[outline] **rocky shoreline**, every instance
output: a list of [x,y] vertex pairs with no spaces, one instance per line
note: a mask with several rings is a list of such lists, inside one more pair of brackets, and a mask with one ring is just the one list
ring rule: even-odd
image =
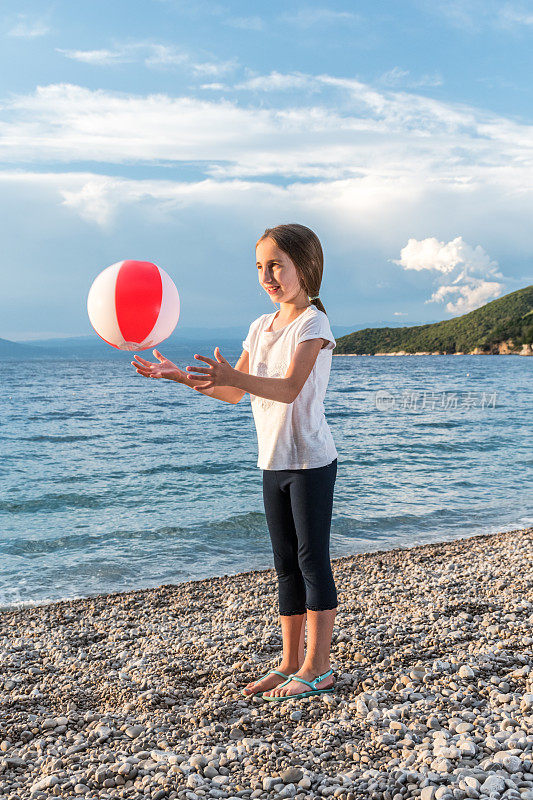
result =
[[148,800],[218,798],[323,798],[393,800],[415,797],[425,800],[496,799],[533,800],[533,528],[334,559],[332,563],[340,601],[334,632],[331,661],[336,677],[335,694],[274,703],[241,697],[240,687],[279,663],[281,639],[277,615],[277,581],[271,569],[0,612],[0,798],[43,800],[48,797]]
[[458,351],[451,353],[439,351],[432,352],[428,351],[422,351],[413,353],[405,351],[377,352],[375,353],[333,353],[332,356],[398,356],[443,355],[463,356],[464,355],[503,355],[526,356],[533,356],[533,350],[531,345],[524,345],[520,351],[514,351],[507,349],[502,349],[491,352],[477,348],[469,352]]

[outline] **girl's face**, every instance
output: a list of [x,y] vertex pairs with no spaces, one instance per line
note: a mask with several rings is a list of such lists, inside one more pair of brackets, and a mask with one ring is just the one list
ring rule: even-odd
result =
[[300,284],[296,267],[288,255],[278,248],[274,240],[269,237],[259,242],[256,248],[256,258],[259,282],[275,303],[283,303],[302,300],[307,296]]

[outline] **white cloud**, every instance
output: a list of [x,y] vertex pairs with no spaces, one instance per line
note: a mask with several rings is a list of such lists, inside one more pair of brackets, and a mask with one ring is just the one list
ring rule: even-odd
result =
[[[529,221],[533,212],[533,129],[522,122],[461,104],[445,103],[404,91],[381,91],[356,79],[298,73],[272,73],[264,78],[279,85],[297,78],[312,92],[313,103],[303,97],[303,88],[297,89],[299,103],[288,97],[286,104],[230,100],[161,94],[143,96],[62,84],[39,87],[32,93],[12,96],[0,104],[0,158],[14,170],[0,179],[26,183],[28,197],[42,180],[42,164],[98,161],[109,175],[71,172],[48,173],[49,205],[104,230],[133,226],[149,218],[156,225],[176,225],[186,207],[216,222],[227,213],[238,218],[250,214],[273,221],[299,219],[324,228],[351,254],[365,241],[366,252],[386,266],[388,254],[399,252],[410,236],[418,246],[401,254],[412,265],[404,277],[421,276],[417,288],[424,299],[434,294],[433,302],[447,303],[451,311],[477,303],[483,292],[494,292],[501,279],[490,272],[489,252],[518,253],[522,265],[531,249]],[[186,180],[132,180],[121,177],[122,164],[153,165],[152,176],[164,177],[166,163],[179,175],[180,165],[194,164],[196,178]],[[424,267],[419,264],[427,232],[437,232]],[[467,240],[483,241],[486,250],[453,240],[459,229]],[[478,263],[480,269],[455,283],[466,263]]]
[[[69,84],[43,85],[30,94],[11,97],[0,106],[1,157],[7,163],[84,160],[117,163],[175,161],[201,161],[207,174],[220,179],[280,175],[285,177],[342,180],[352,177],[376,176],[389,182],[416,175],[420,181],[453,186],[457,192],[468,193],[481,186],[498,186],[500,191],[517,192],[530,196],[533,179],[533,126],[462,104],[446,103],[403,91],[381,92],[362,82],[323,75],[314,77],[299,73],[272,73],[262,79],[269,87],[291,85],[327,88],[329,93],[310,105],[289,104],[287,108],[244,105],[228,100],[206,100],[188,96],[173,97],[163,94],[145,96],[89,89]],[[252,79],[261,87],[260,76]]]
[[411,74],[409,70],[405,70],[396,66],[379,76],[378,80],[380,84],[393,87],[400,85],[406,88],[410,88],[433,87],[442,85],[443,81],[441,76],[437,74],[430,75],[425,73],[418,78],[407,77]]
[[149,67],[157,66],[161,67],[184,66],[190,70],[193,74],[203,76],[216,76],[225,74],[235,69],[238,65],[238,60],[235,58],[225,61],[196,61],[186,52],[178,50],[172,46],[157,44],[147,46],[148,54],[144,60],[145,65]]
[[190,63],[191,70],[195,75],[202,76],[210,76],[214,77],[226,74],[234,70],[238,67],[238,61],[236,57],[223,62],[202,62]]
[[446,243],[438,241],[434,236],[421,240],[410,238],[406,246],[401,250],[400,259],[391,261],[406,269],[420,272],[425,270],[440,273],[439,280],[440,285],[426,302],[443,302],[451,295],[456,301],[450,300],[446,306],[448,312],[458,314],[466,313],[484,304],[490,299],[500,296],[504,287],[504,283],[488,280],[488,278],[504,278],[499,271],[497,262],[492,260],[480,244],[472,247],[459,236]]
[[239,29],[255,31],[263,30],[265,26],[264,22],[260,16],[251,16],[249,17],[232,17],[225,20],[225,24]]
[[396,85],[404,80],[409,74],[409,70],[403,70],[396,66],[395,67],[382,74],[379,79],[381,83],[392,86]]
[[172,45],[148,42],[134,42],[136,43],[119,44],[110,49],[80,50],[55,48],[61,54],[70,59],[97,66],[110,66],[115,64],[132,63],[141,63],[150,68],[164,68],[183,67],[195,75],[206,76],[216,76],[228,73],[238,67],[238,60],[235,58],[224,61],[201,61],[196,59],[189,53]]
[[470,270],[481,272],[492,272],[497,266],[497,262],[493,261],[479,244],[473,248],[459,236],[447,243],[439,242],[436,238],[432,237],[419,241],[413,238],[409,239],[408,244],[402,249],[400,259],[392,261],[408,270],[434,270],[445,274],[453,272],[459,264]]
[[226,15],[228,11],[228,6],[205,0],[197,0],[193,3],[188,0],[154,0],[154,2],[158,2],[172,6],[174,10],[178,11],[182,14],[192,18],[198,18],[206,19],[209,17],[222,17]]
[[533,26],[533,13],[529,10],[519,7],[514,6],[511,4],[507,4],[502,7],[499,13],[499,20],[502,26],[509,25],[516,25]]
[[136,59],[124,49],[114,50],[105,49],[89,50],[67,50],[56,47],[56,51],[70,59],[80,62],[98,66],[108,66],[119,63],[132,63]]
[[436,3],[431,0],[418,0],[420,5],[428,12],[440,16],[453,26],[477,35],[489,27],[498,30],[517,30],[522,26],[528,26],[533,25],[533,14],[527,3],[503,3],[499,0],[446,0]]
[[352,12],[344,11],[338,11],[325,7],[320,8],[310,7],[301,9],[294,13],[289,12],[281,15],[279,19],[285,22],[291,23],[300,27],[305,28],[318,24],[330,24],[341,23],[343,24],[361,21],[361,16]]
[[502,295],[504,288],[504,283],[485,281],[481,279],[470,278],[468,284],[459,286],[448,286],[440,287],[427,302],[443,302],[447,296],[452,295],[456,297],[455,302],[448,302],[445,309],[450,313],[461,315],[476,309],[484,305],[490,300],[496,299]]
[[188,54],[182,50],[178,50],[176,47],[162,44],[155,44],[148,46],[142,45],[135,45],[137,50],[145,51],[144,62],[147,66],[180,66],[190,62],[190,58]]
[[406,86],[409,88],[413,88],[434,87],[443,85],[444,82],[441,75],[436,73],[432,74],[423,74],[418,78],[411,79],[407,82]]
[[[465,195],[452,185],[422,184],[416,173],[392,179],[388,176],[372,175],[341,180],[320,179],[310,183],[297,180],[284,186],[262,179],[246,180],[211,177],[194,180],[135,179],[84,172],[27,172],[14,170],[0,173],[3,196],[41,196],[45,186],[48,193],[46,208],[61,207],[75,213],[89,224],[108,229],[116,224],[135,225],[131,220],[153,221],[157,226],[168,224],[170,230],[181,220],[184,209],[194,209],[199,219],[212,219],[217,226],[225,212],[235,218],[250,216],[272,220],[288,219],[313,220],[319,228],[329,230],[336,245],[345,247],[348,263],[363,246],[367,255],[386,264],[388,254],[405,241],[405,231],[416,226],[427,231],[441,225],[452,228],[462,225],[465,230],[483,225],[489,218],[498,220],[498,227],[488,224],[486,236],[504,237],[513,243],[512,252],[525,255],[531,250],[528,223],[533,209],[520,196],[515,199],[503,196],[499,188],[491,192],[486,185]],[[378,275],[378,288],[392,285],[385,275]],[[445,279],[441,283],[450,283],[452,279],[441,273]],[[420,294],[424,295],[424,280],[420,284]],[[436,272],[427,272],[429,279]]]
[[144,216],[152,211],[157,218],[158,223],[179,214],[183,208],[201,208],[203,214],[208,207],[220,210],[240,206],[251,208],[253,202],[267,202],[279,205],[281,199],[288,196],[297,204],[302,198],[305,187],[296,185],[287,189],[266,183],[235,180],[219,181],[209,178],[193,182],[151,179],[139,180],[103,175],[87,172],[41,172],[5,171],[0,173],[0,183],[9,191],[17,187],[28,187],[34,192],[41,190],[55,194],[59,206],[73,211],[85,221],[108,230],[120,215],[133,209],[138,209]]
[[202,89],[206,89],[214,91],[221,91],[228,88],[226,85],[220,82],[210,82],[212,83],[201,84],[199,88]]
[[433,3],[432,0],[425,0],[425,7],[437,14],[441,15],[451,24],[462,29],[475,29],[476,23],[480,24],[488,10],[488,5],[491,0],[481,0],[484,6],[477,0],[445,0],[441,3]]
[[8,36],[19,38],[29,38],[27,39],[37,38],[45,35],[50,32],[50,26],[41,19],[31,17],[25,14],[19,14],[16,22],[8,31]]
[[[452,185],[421,184],[418,175],[391,177],[375,175],[341,180],[296,181],[284,186],[265,180],[218,179],[190,180],[135,179],[84,172],[26,172],[15,170],[0,173],[0,195],[6,232],[3,243],[10,260],[23,275],[35,269],[40,287],[43,274],[36,265],[44,258],[45,274],[55,275],[54,294],[62,296],[61,274],[72,291],[72,245],[88,274],[95,269],[95,253],[101,253],[102,266],[122,258],[138,257],[164,264],[173,262],[184,275],[191,272],[191,263],[203,278],[194,290],[201,304],[204,282],[215,284],[237,249],[235,267],[253,266],[253,244],[266,226],[294,220],[310,227],[319,234],[326,253],[326,294],[335,304],[337,315],[348,323],[359,306],[364,320],[386,317],[405,302],[417,303],[423,320],[423,302],[438,286],[429,285],[436,275],[444,285],[453,285],[451,274],[435,271],[419,272],[404,272],[386,262],[389,253],[399,252],[410,230],[479,230],[485,224],[484,241],[504,250],[508,264],[525,263],[531,247],[529,223],[533,209],[521,196],[506,196],[486,185],[465,196]],[[58,308],[58,320],[63,313],[46,281],[47,300],[39,299],[48,316],[54,302]],[[450,302],[450,313],[464,313],[457,291],[441,300]],[[516,289],[525,283],[517,273],[510,281]],[[220,308],[215,302],[206,313],[220,317]],[[255,301],[256,272],[248,273]],[[4,324],[15,330],[18,320],[5,317]],[[473,292],[476,287],[472,281],[461,283]],[[12,295],[22,285],[13,279]],[[72,304],[79,303],[79,294],[72,293]]]
[[101,176],[87,179],[79,188],[71,189],[63,188],[60,192],[63,198],[63,205],[78,212],[81,218],[90,222],[94,222],[102,228],[108,227],[114,220],[116,203],[113,203],[113,195],[117,182],[111,178]]
[[269,75],[257,75],[235,84],[233,88],[237,90],[246,90],[270,92],[271,91],[290,91],[296,89],[313,89],[320,92],[321,86],[306,74],[297,72],[293,73],[280,73],[276,71],[272,71]]

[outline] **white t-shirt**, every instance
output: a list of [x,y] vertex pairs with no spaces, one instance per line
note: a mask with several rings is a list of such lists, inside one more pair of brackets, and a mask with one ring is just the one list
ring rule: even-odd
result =
[[262,469],[273,470],[314,468],[330,464],[338,455],[333,438],[325,417],[323,402],[329,379],[332,360],[332,351],[336,344],[331,331],[327,315],[311,303],[294,321],[278,330],[266,331],[277,312],[264,314],[252,322],[242,346],[249,352],[249,374],[266,377],[285,377],[298,342],[316,338],[323,338],[329,341],[319,352],[312,370],[296,399],[290,404],[249,394],[258,438],[258,457],[257,466]]

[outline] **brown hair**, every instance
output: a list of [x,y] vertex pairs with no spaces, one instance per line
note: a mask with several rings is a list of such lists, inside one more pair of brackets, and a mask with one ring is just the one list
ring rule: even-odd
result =
[[[267,238],[272,238],[281,251],[287,254],[293,262],[297,271],[300,283],[309,297],[318,296],[323,274],[323,253],[320,241],[315,233],[305,226],[295,223],[278,225],[272,228],[267,228],[256,244]],[[309,301],[326,314],[322,301],[319,298]]]

